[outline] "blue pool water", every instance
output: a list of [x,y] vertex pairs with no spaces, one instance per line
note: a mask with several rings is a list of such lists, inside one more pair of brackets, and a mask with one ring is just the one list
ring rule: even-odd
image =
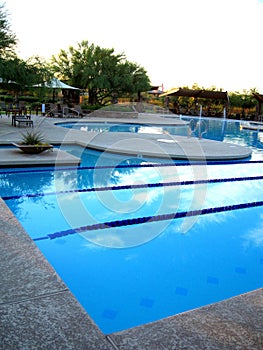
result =
[[263,191],[263,163],[261,148],[255,147],[251,160],[226,163],[222,162],[212,162],[205,164],[143,159],[102,153],[74,146],[62,146],[69,152],[83,158],[82,167],[6,169],[0,171],[0,194],[40,249],[77,298],[104,333],[109,333],[150,322],[215,302],[262,287],[263,283],[263,223],[262,219]]
[[[242,122],[235,120],[225,120],[213,118],[202,118],[202,127],[201,132],[205,132],[201,135],[205,138],[218,141],[228,142],[251,147],[256,154],[259,150],[263,150],[263,132],[259,132],[256,130],[250,130],[242,127],[248,122]],[[74,122],[67,122],[65,123],[57,123],[57,125],[65,128],[81,130],[84,132],[118,132],[141,133],[169,134],[174,135],[187,136],[189,131],[189,125],[182,126],[156,125],[128,124],[130,123],[118,124],[114,123]],[[193,117],[184,117],[181,119],[189,123],[189,122],[193,121],[193,132],[192,136],[198,136],[199,129],[197,125],[199,121],[199,118]]]

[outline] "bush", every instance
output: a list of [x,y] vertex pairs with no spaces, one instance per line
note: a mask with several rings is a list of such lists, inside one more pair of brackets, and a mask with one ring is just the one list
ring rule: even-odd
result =
[[8,95],[4,97],[4,101],[7,103],[13,102],[14,98],[13,96],[9,95]]
[[39,100],[38,97],[32,96],[19,96],[19,100],[22,101],[24,101],[30,103],[37,102]]
[[96,110],[101,108],[101,106],[97,105],[92,105],[82,104],[81,106],[82,110]]
[[32,130],[27,130],[26,132],[22,134],[22,140],[21,144],[26,145],[43,145],[44,143],[44,138],[41,132],[40,131]]

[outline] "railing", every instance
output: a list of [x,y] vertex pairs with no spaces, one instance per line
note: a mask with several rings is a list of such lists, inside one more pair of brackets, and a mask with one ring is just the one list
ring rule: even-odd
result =
[[80,116],[80,112],[76,109],[70,107],[64,106],[62,112],[63,112],[63,116],[68,114],[64,112],[67,111],[65,110],[73,112],[78,117]]
[[200,140],[201,138],[202,140],[203,135],[207,133],[208,129],[207,123],[202,119],[200,117],[199,120],[197,122],[193,119],[190,120],[188,127],[188,136],[190,137],[196,134],[196,132]]

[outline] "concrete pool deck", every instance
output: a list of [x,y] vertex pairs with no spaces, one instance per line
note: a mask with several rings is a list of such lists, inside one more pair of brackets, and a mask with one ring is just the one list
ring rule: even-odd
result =
[[[0,248],[1,260],[0,264],[1,272],[0,297],[0,349],[10,350],[25,349],[85,349],[132,350],[191,349],[195,350],[206,349],[263,349],[263,288],[227,300],[155,322],[108,335],[103,334],[78,302],[35,245],[2,200],[0,200],[0,231],[1,241]],[[92,134],[89,140],[86,133],[52,126],[59,119],[33,117],[35,125],[39,124],[39,128],[48,135],[49,143],[74,142],[80,134],[84,137],[81,142],[85,143],[97,139]],[[4,117],[0,121],[0,143],[5,144],[19,141],[20,133],[24,128],[15,128],[11,126],[11,121]]]
[[40,154],[27,154],[22,152],[21,150],[17,149],[9,148],[11,149],[0,149],[0,166],[4,167],[23,166],[34,166],[38,165],[45,166],[53,165],[60,166],[78,166],[80,163],[80,159],[74,156],[73,156],[66,152],[55,148],[52,150],[46,151]]
[[[176,136],[160,133],[157,129],[155,134],[143,133],[115,132],[104,133],[88,132],[56,126],[54,124],[67,121],[71,122],[77,119],[65,119],[36,117],[33,118],[35,127],[40,128],[49,143],[62,144],[73,144],[77,143],[82,146],[114,153],[119,153],[138,156],[169,158],[192,160],[226,160],[248,158],[251,154],[251,150],[246,147],[222,142],[183,136]],[[13,150],[0,150],[0,166],[7,166],[20,163],[26,165],[30,165],[36,163],[45,165],[51,163],[59,165],[63,164],[63,159],[65,164],[77,162],[72,156],[57,150],[58,154],[54,154],[47,152],[34,156],[34,159],[30,162],[33,157],[25,156],[21,151]],[[121,122],[141,124],[150,125],[170,125],[183,127],[187,124],[178,118],[163,117],[146,114],[139,114],[138,118],[134,118],[121,120]],[[2,144],[9,144],[13,142],[19,142],[24,128],[12,127],[8,117],[1,117],[0,140]],[[93,122],[103,122],[119,123],[121,119],[107,118],[109,119],[89,117],[84,121]]]

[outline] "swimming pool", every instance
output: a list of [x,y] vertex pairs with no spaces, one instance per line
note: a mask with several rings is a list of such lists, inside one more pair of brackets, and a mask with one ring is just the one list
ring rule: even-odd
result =
[[76,146],[62,146],[65,150],[84,159],[81,167],[5,169],[1,169],[1,195],[32,238],[77,298],[104,333],[109,333],[149,322],[215,302],[262,287],[263,281],[263,239],[262,212],[263,162],[259,147],[249,161],[198,163],[194,162],[151,160],[101,153]]
[[[247,129],[248,122],[234,120],[230,120],[214,118],[202,118],[202,137],[208,139],[225,142],[228,142],[250,147],[254,151],[253,155],[254,157],[260,153],[261,155],[263,148],[263,133],[262,129],[260,130]],[[145,134],[153,133],[154,134],[168,134],[172,135],[185,136],[189,135],[189,125],[153,125],[130,123],[124,123],[120,124],[107,122],[60,122],[55,124],[66,128],[80,130],[84,132],[92,132],[96,133],[111,132],[123,132]],[[182,120],[188,123],[193,123],[192,128],[193,129],[192,136],[197,137],[199,133],[198,124],[201,118],[195,117],[181,117]]]

